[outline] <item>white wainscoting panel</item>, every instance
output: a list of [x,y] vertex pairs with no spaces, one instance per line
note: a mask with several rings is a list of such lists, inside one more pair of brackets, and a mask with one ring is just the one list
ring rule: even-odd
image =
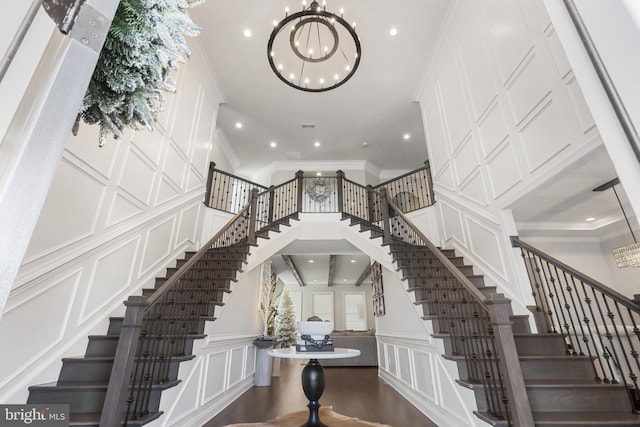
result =
[[533,51],[515,72],[514,76],[506,87],[506,91],[514,121],[518,126],[550,92],[550,85],[545,79],[540,61]]
[[218,338],[213,341],[199,340],[194,343],[194,352],[196,359],[190,362],[182,364],[180,368],[180,376],[185,379],[183,383],[163,394],[160,409],[165,412],[162,417],[148,426],[153,427],[167,426],[184,427],[200,427],[252,386],[254,369],[255,351],[253,344],[254,335]]
[[476,409],[475,398],[472,391],[462,387],[455,382],[457,377],[457,363],[443,359],[444,346],[440,340],[429,341],[426,336],[422,337],[417,336],[377,335],[378,345],[383,346],[386,350],[387,365],[379,364],[379,376],[393,387],[422,412],[440,427],[479,426],[483,425],[479,418],[474,416],[472,411]]
[[229,357],[228,351],[217,351],[219,352],[208,354],[205,359],[206,361],[205,379],[203,395],[203,403],[206,403],[224,392],[227,385]]
[[[0,390],[6,392],[5,387],[10,387],[12,381],[17,381],[21,375],[30,375],[31,365],[47,355],[50,350],[62,341],[69,325],[73,306],[82,276],[82,271],[77,269],[54,277],[40,287],[33,286],[21,295],[20,301],[9,300],[5,308],[0,326],[0,338],[2,354],[2,363],[0,363]],[[0,401],[8,403],[12,402],[9,395],[4,395],[0,392]],[[18,391],[21,396],[26,396],[26,390]]]
[[451,55],[446,56],[443,72],[439,79],[439,85],[441,101],[446,119],[446,128],[451,151],[456,151],[469,135],[471,128],[469,117],[468,117],[464,94],[462,90],[463,86],[458,71],[452,50]]
[[532,45],[528,32],[527,24],[523,15],[519,1],[486,0],[477,4],[482,10],[485,20],[483,29],[489,33],[489,46],[492,48],[497,65],[497,70],[502,79],[502,83],[506,82],[521,62],[527,52],[531,49]]
[[149,206],[152,198],[153,185],[155,181],[155,171],[157,166],[142,153],[132,146],[127,151],[118,185],[119,187],[133,197],[140,203],[145,206]]
[[25,256],[27,262],[37,257],[46,255],[78,242],[92,235],[96,230],[106,192],[102,182],[92,175],[92,171],[83,171],[63,158],[59,166],[44,205]]
[[548,16],[542,0],[488,0],[480,2],[463,2],[452,7],[417,96],[422,108],[435,192],[445,247],[453,247],[482,273],[490,275],[500,289],[511,295],[526,295],[525,286],[519,281],[521,268],[510,254],[509,234],[515,228],[510,211],[511,206],[545,183],[549,177],[570,167],[601,144],[598,134]]
[[549,99],[540,110],[534,112],[534,116],[525,124],[520,132],[525,161],[529,172],[534,172],[543,165],[554,158],[559,152],[568,147],[570,143],[559,113],[552,99]]
[[134,267],[137,263],[136,257],[140,239],[136,237],[113,247],[96,257],[91,268],[87,275],[88,281],[84,301],[81,307],[79,323],[83,323],[90,317],[111,303],[113,298],[122,294],[130,285],[134,271]]
[[[177,94],[165,94],[167,103],[152,131],[127,129],[119,140],[109,137],[104,147],[98,148],[98,127],[81,124],[78,135],[70,137],[57,170],[26,255],[8,299],[0,326],[0,340],[17,344],[10,346],[0,346],[0,401],[7,403],[25,403],[28,386],[57,380],[62,357],[82,356],[88,335],[105,334],[109,317],[123,315],[123,302],[129,295],[138,294],[141,288],[153,286],[156,276],[164,276],[167,267],[173,267],[186,250],[197,249],[202,235],[202,205],[207,169],[213,150],[213,133],[218,106],[223,99],[202,54],[190,58],[176,75]],[[233,357],[235,381],[246,371],[248,356],[239,360]],[[201,49],[198,39],[189,44],[195,50]],[[204,382],[202,374],[192,374],[200,382]],[[228,372],[223,375],[225,387],[228,382]],[[41,313],[46,313],[47,321],[42,321]]]
[[171,251],[172,247],[172,238],[175,227],[176,217],[170,217],[149,229],[145,236],[145,240],[143,244],[142,261],[138,275],[142,276],[150,270],[157,266],[160,262],[166,258]]
[[500,102],[496,97],[495,99],[479,123],[478,131],[480,136],[479,140],[483,155],[485,158],[491,155],[500,144],[508,138],[509,133],[504,116],[503,108]]
[[457,177],[456,183],[459,187],[464,182],[468,180],[471,175],[479,168],[479,163],[476,151],[476,142],[471,134],[469,134],[467,139],[461,144],[453,155],[453,159]]

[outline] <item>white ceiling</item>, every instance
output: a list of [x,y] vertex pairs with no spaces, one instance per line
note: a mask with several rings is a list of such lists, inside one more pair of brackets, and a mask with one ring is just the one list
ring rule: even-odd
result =
[[[427,158],[425,136],[419,108],[414,99],[428,65],[431,53],[451,0],[327,0],[327,10],[334,11],[344,8],[344,17],[349,22],[355,21],[362,48],[361,63],[353,78],[342,86],[329,92],[312,93],[296,90],[281,82],[272,71],[267,60],[267,42],[275,21],[284,18],[285,5],[295,12],[301,8],[301,1],[221,0],[209,0],[191,11],[192,19],[203,29],[200,38],[225,101],[219,109],[217,125],[238,159],[234,173],[252,178],[273,163],[288,160],[331,161],[364,160],[383,170],[410,170],[420,167]],[[511,207],[522,235],[598,235],[625,232],[625,225],[613,192],[593,193],[592,189],[614,178],[616,172],[603,148],[582,160],[580,167],[569,174],[551,177],[545,185]],[[358,252],[340,246],[328,247],[317,242],[286,249],[304,269],[305,280],[320,280],[327,275],[329,254],[345,255],[339,258],[348,261]],[[335,281],[356,280],[362,269],[352,269]],[[275,256],[274,267],[285,272],[281,257]],[[319,257],[313,269],[303,256]],[[399,33],[393,38],[388,31],[396,27]],[[302,129],[303,124],[314,124],[314,129]],[[412,135],[409,140],[402,139],[405,133]],[[242,129],[235,128],[237,121],[242,123]],[[620,188],[623,200],[626,204],[625,192]],[[251,30],[251,37],[245,37],[244,32]],[[269,147],[273,140],[278,147]],[[596,221],[585,221],[593,216]]]
[[[343,7],[345,20],[357,23],[356,29],[362,46],[361,63],[354,76],[342,86],[328,92],[310,93],[297,90],[281,82],[272,71],[267,60],[267,43],[275,21],[284,18],[285,5],[296,11],[301,8],[301,1],[209,0],[191,11],[191,17],[203,29],[200,37],[226,100],[219,110],[218,127],[226,136],[238,159],[236,174],[251,176],[271,163],[291,159],[319,161],[344,160],[366,160],[383,169],[408,170],[420,167],[427,158],[426,144],[419,107],[413,100],[450,0],[327,0],[327,10],[336,12]],[[394,38],[388,33],[393,26],[399,30]],[[314,124],[314,129],[302,129],[302,124]],[[244,37],[244,29],[251,29],[251,38]],[[275,149],[269,146],[271,140],[279,144]],[[235,127],[236,121],[244,124],[240,130]],[[402,139],[405,133],[412,135],[409,140]],[[320,142],[320,147],[313,147],[316,141]]]

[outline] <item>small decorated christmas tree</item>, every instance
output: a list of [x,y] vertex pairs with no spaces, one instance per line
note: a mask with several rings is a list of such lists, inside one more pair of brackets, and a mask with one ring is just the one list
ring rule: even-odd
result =
[[296,344],[297,336],[297,329],[295,315],[293,307],[293,302],[287,290],[285,289],[279,301],[275,323],[275,332],[277,341],[281,342],[283,348],[285,348]]

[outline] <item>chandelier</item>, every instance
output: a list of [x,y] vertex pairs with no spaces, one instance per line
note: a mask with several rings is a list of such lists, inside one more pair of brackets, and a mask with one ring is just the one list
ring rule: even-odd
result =
[[632,229],[630,223],[617,192],[615,188],[615,185],[620,183],[619,178],[616,178],[594,189],[593,191],[603,191],[609,188],[613,190],[631,235],[635,243],[612,249],[613,254],[618,268],[631,267],[640,267],[640,245],[637,241]]
[[358,68],[361,57],[361,46],[355,30],[355,23],[350,24],[343,18],[344,10],[340,10],[339,15],[326,10],[326,0],[321,5],[315,0],[307,8],[307,2],[303,1],[301,11],[289,15],[289,9],[285,8],[285,18],[279,22],[274,22],[274,28],[268,41],[267,52],[270,66],[279,79],[293,88],[309,92],[323,92],[339,87],[350,79]]

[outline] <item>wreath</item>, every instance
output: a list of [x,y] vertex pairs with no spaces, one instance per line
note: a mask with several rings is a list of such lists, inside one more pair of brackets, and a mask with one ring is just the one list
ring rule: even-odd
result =
[[99,146],[103,146],[108,134],[112,134],[117,139],[122,135],[125,127],[152,130],[152,126],[165,101],[162,92],[175,92],[174,81],[169,72],[177,69],[179,63],[183,63],[190,54],[184,35],[195,37],[201,30],[191,20],[186,10],[204,2],[204,0],[121,0],[109,30],[73,129],[73,134],[77,135],[80,120],[100,127]]
[[328,182],[324,180],[320,179],[315,179],[308,184],[306,188],[306,192],[309,196],[314,202],[321,203],[330,197],[332,190],[332,188]]

